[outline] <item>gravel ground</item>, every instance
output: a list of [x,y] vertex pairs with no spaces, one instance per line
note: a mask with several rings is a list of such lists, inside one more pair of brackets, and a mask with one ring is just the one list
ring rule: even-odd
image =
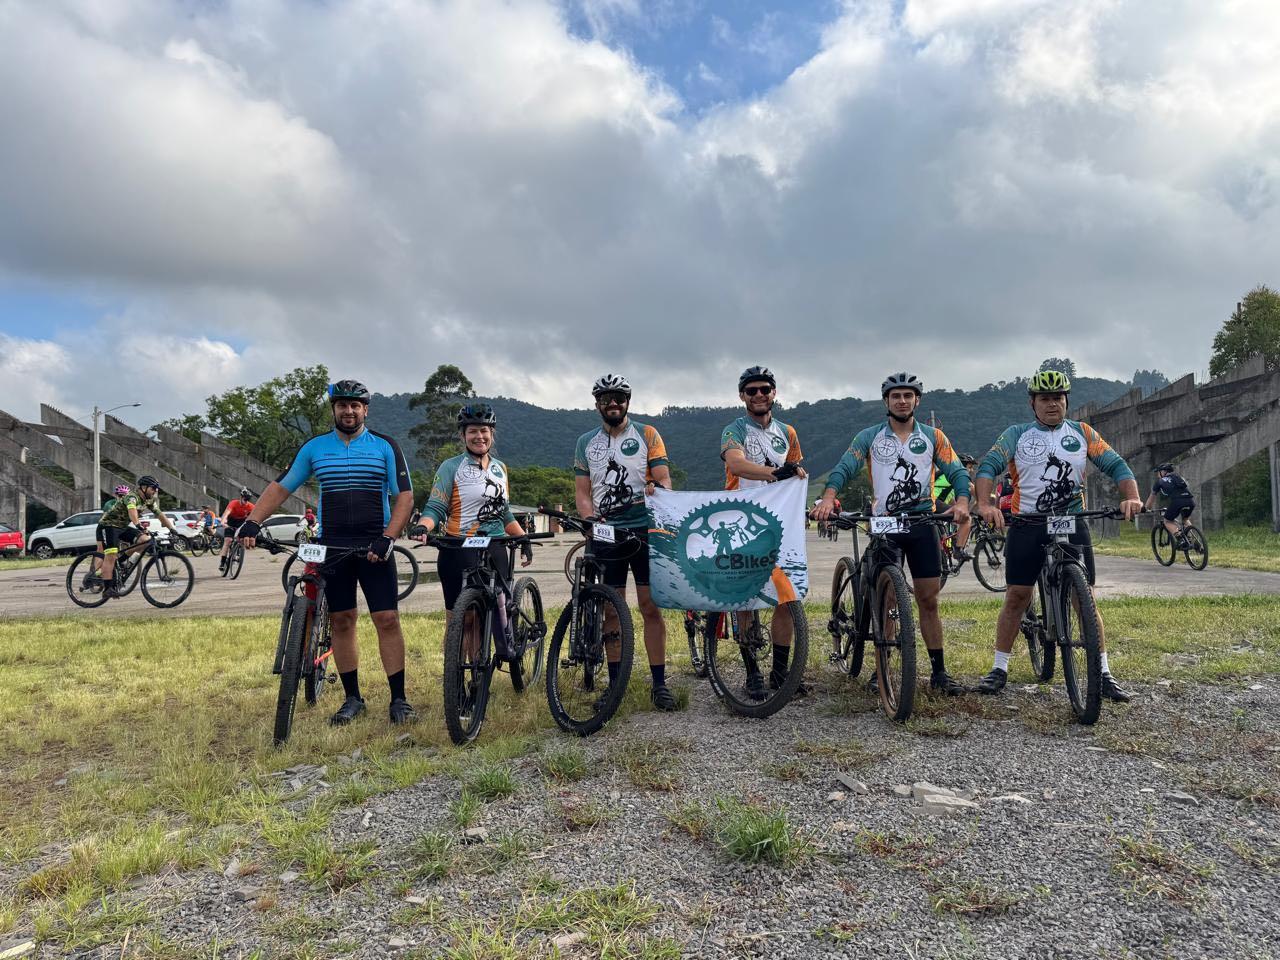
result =
[[[377,875],[337,893],[301,878],[283,885],[265,850],[242,849],[237,856],[262,868],[255,875],[229,878],[213,868],[143,878],[124,896],[148,903],[152,931],[206,956],[215,941],[219,956],[389,956],[601,956],[598,942],[551,942],[583,924],[539,933],[511,922],[518,905],[562,903],[573,891],[627,883],[657,912],[621,933],[614,957],[1187,957],[1256,958],[1280,956],[1280,798],[1280,679],[1266,678],[1216,686],[1141,686],[1131,707],[1109,709],[1092,730],[1072,725],[1061,688],[1014,687],[998,699],[924,700],[913,728],[891,726],[850,680],[824,672],[809,696],[764,722],[726,716],[706,685],[692,679],[689,710],[669,716],[640,710],[587,742],[549,734],[535,752],[508,762],[519,786],[514,796],[484,805],[476,822],[490,831],[486,842],[457,848],[455,869],[442,879],[406,881],[416,862],[409,844],[426,831],[460,834],[446,810],[462,788],[449,772],[333,814],[333,841],[375,843]],[[732,859],[715,842],[719,796],[780,808],[805,850],[785,864],[746,865]],[[975,808],[936,817],[892,788],[924,780],[972,796]],[[540,771],[548,752],[578,744],[588,759],[588,774],[575,782],[549,783]],[[659,770],[673,771],[671,790],[639,787],[627,769],[645,749],[657,752]],[[713,810],[705,836],[693,837],[667,817],[677,804]],[[513,939],[506,954],[474,945],[450,955],[471,934],[488,928]],[[570,831],[559,808],[565,804],[598,812],[606,821]],[[528,847],[505,866],[493,860],[503,834],[515,831]],[[33,956],[121,957],[120,941],[108,947],[65,954],[48,944]],[[329,757],[329,781],[364,762],[341,766]]]

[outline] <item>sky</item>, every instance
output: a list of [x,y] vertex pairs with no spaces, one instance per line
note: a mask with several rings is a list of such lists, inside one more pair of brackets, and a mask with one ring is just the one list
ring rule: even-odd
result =
[[127,419],[140,426],[203,408],[205,396],[318,362],[385,393],[417,389],[439,363],[458,364],[480,391],[558,407],[587,407],[591,381],[609,371],[633,381],[635,410],[736,402],[736,373],[758,362],[777,372],[781,402],[873,394],[888,371],[912,370],[929,386],[970,388],[1031,373],[1045,356],[1071,356],[1082,373],[1128,379],[1138,367],[1177,375],[1206,368],[1213,335],[1249,288],[1280,284],[1280,9],[1272,0],[872,0],[326,0],[0,0],[0,409],[34,419],[43,400],[79,417],[95,404],[142,403]]

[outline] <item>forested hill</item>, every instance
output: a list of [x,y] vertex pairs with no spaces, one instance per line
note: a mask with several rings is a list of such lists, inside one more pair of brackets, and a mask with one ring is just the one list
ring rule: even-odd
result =
[[[496,453],[511,466],[543,465],[570,468],[577,437],[600,423],[594,410],[546,409],[514,399],[489,398],[499,417]],[[1006,425],[1029,419],[1025,380],[1000,385],[989,385],[974,391],[930,391],[920,409],[921,420],[927,421],[931,411],[958,451],[981,457]],[[835,464],[856,432],[885,418],[881,399],[844,398],[777,408],[774,415],[797,429],[810,475],[824,474]],[[718,457],[721,428],[743,412],[740,407],[669,407],[659,415],[636,417],[655,426],[663,437],[672,460],[687,472],[689,489],[717,489],[723,482],[722,464]],[[387,396],[375,395],[370,408],[369,426],[397,438],[416,467],[415,444],[409,440],[409,429],[422,420],[422,410],[408,410],[409,393]],[[1076,409],[1091,401],[1109,402],[1132,387],[1124,382],[1076,376],[1070,402]]]

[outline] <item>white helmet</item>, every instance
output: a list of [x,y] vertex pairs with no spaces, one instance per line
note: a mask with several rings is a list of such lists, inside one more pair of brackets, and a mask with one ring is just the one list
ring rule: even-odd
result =
[[595,381],[592,387],[593,398],[607,392],[620,392],[629,398],[632,392],[630,384],[626,378],[615,374],[605,374]]

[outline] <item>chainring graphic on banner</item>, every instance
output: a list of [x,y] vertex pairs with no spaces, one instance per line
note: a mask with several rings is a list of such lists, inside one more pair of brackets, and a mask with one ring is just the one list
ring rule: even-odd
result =
[[759,595],[769,581],[777,563],[783,536],[782,521],[767,509],[749,502],[725,500],[706,504],[689,513],[681,523],[673,539],[674,559],[690,586],[715,603],[742,604]]

